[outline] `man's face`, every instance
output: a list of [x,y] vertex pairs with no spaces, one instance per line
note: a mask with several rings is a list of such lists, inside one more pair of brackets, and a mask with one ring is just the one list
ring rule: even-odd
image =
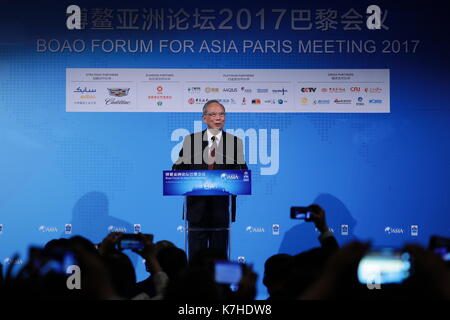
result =
[[214,129],[221,130],[223,127],[225,123],[225,111],[220,104],[216,103],[212,103],[207,106],[207,110],[206,114],[203,115],[203,120],[205,124],[207,124],[208,128],[210,129]]

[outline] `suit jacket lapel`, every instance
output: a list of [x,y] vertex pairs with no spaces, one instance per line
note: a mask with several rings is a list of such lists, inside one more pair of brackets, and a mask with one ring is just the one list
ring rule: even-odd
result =
[[202,157],[202,170],[206,170],[207,168],[207,164],[205,160],[206,160],[203,156],[205,153],[205,149],[209,148],[208,147],[208,142],[206,130],[202,131],[202,152],[203,150]]
[[222,129],[222,138],[221,138],[218,146],[218,150],[222,151],[221,152],[221,162],[218,163],[223,164],[225,164],[226,146],[226,134]]

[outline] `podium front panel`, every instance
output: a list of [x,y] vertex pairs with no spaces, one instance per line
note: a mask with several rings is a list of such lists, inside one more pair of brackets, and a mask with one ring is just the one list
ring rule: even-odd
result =
[[191,170],[183,171],[179,171],[163,171],[163,196],[179,195],[188,196],[239,195],[251,195],[251,170]]

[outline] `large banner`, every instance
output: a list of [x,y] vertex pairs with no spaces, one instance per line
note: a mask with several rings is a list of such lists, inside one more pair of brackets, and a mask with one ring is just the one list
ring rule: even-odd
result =
[[90,111],[107,112],[119,111],[126,112],[198,112],[209,99],[217,100],[225,106],[228,112],[321,112],[378,113],[389,112],[389,70],[293,70],[255,69],[251,70],[197,69],[68,69],[66,80],[66,110],[74,112]]

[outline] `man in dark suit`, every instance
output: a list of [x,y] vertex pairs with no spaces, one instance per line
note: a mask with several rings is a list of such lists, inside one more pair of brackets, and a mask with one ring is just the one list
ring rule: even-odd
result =
[[[203,120],[208,128],[201,132],[194,133],[185,137],[178,159],[173,166],[171,170],[248,170],[244,157],[242,140],[235,136],[223,131],[226,117],[224,106],[216,100],[210,100],[203,106]],[[229,196],[188,196],[186,200],[186,218],[189,224],[188,241],[188,249],[189,259],[200,250],[208,248],[214,248],[220,250],[223,255],[227,257],[228,247],[229,209],[230,205]],[[235,219],[236,197],[232,196],[231,207],[233,223]]]

